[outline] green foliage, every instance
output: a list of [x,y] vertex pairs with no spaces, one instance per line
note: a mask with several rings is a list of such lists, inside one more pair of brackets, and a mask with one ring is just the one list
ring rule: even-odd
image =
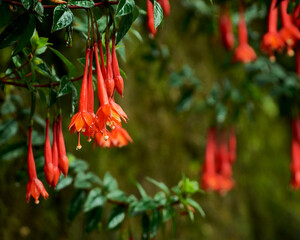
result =
[[62,4],[55,7],[53,14],[53,21],[52,28],[51,32],[56,32],[54,31],[60,30],[68,26],[72,23],[73,19],[73,14],[71,10],[64,5]]

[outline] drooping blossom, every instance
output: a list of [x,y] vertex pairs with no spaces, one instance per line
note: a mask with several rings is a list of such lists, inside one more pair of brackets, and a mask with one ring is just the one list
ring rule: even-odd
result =
[[287,47],[287,53],[289,56],[293,56],[294,55],[294,51],[293,48],[296,44],[297,42],[300,38],[300,32],[297,27],[296,27],[292,21],[292,17],[288,14],[287,10],[288,6],[288,0],[284,0],[280,3],[281,11],[282,28],[279,32],[280,35]]
[[228,147],[227,142],[226,131],[222,130],[219,143],[217,149],[218,172],[220,176],[220,189],[219,189],[221,193],[225,193],[232,189],[232,188],[234,184],[232,177],[232,166],[229,157]]
[[278,19],[278,9],[276,5],[277,1],[278,0],[272,0],[269,12],[268,19],[268,31],[263,37],[261,44],[261,50],[267,54],[268,55],[269,55],[271,61],[274,62],[276,59],[274,53],[276,51],[280,51],[284,48],[284,43],[277,29]]
[[234,53],[233,60],[234,62],[238,62],[247,63],[254,61],[257,57],[255,52],[252,47],[248,44],[248,34],[247,27],[244,16],[244,9],[240,8],[239,16],[238,31],[239,44]]
[[42,195],[45,199],[49,197],[49,195],[44,187],[42,182],[37,178],[36,168],[34,158],[32,147],[32,127],[30,127],[28,133],[29,131],[28,142],[28,153],[27,157],[28,171],[29,180],[27,184],[26,201],[29,202],[31,196],[35,199],[35,203],[38,204],[39,202],[39,196]]
[[299,135],[300,123],[300,119],[299,117],[292,119],[292,139],[291,156],[292,154],[291,169],[292,177],[291,182],[291,186],[296,189],[300,189],[300,146]]
[[58,156],[58,165],[59,169],[64,175],[66,177],[68,173],[69,166],[69,162],[68,158],[66,154],[66,151],[64,139],[62,129],[62,124],[61,115],[58,116],[57,133],[57,138]]
[[228,8],[227,6],[223,8],[225,9],[221,9],[221,11],[219,15],[219,30],[221,35],[221,39],[224,46],[227,50],[229,50],[233,49],[235,42],[235,40],[232,28],[232,23],[230,13]]
[[106,42],[106,55],[107,59],[106,64],[106,72],[105,83],[108,97],[111,98],[113,95],[115,87],[115,82],[113,78],[112,62],[112,58],[110,50],[110,45],[108,39]]
[[126,123],[127,117],[127,116],[120,106],[114,102],[113,98],[108,99],[108,96],[105,83],[101,72],[100,67],[98,55],[97,44],[94,44],[95,55],[96,59],[97,82],[98,90],[98,96],[100,104],[100,106],[96,113],[96,123],[97,127],[102,134],[104,134],[106,140],[108,138],[106,126],[108,126],[112,129],[117,125],[121,125],[121,119],[123,119]]
[[128,145],[129,141],[131,144],[133,141],[129,134],[128,133],[125,129],[118,125],[116,125],[114,129],[111,130],[111,142],[114,147],[123,147],[127,145]]
[[59,155],[57,143],[58,138],[57,135],[57,122],[54,121],[53,124],[53,137],[52,150],[52,154],[53,172],[53,180],[51,185],[54,189],[55,188],[58,182],[61,172],[61,171],[59,168]]
[[116,53],[115,46],[115,34],[113,34],[112,39],[112,61],[113,75],[115,86],[116,91],[122,96],[123,96],[124,81],[123,80],[122,76],[120,74],[119,66]]
[[49,133],[49,120],[47,117],[46,122],[46,129],[44,151],[44,156],[45,160],[44,171],[47,183],[50,185],[52,184],[53,178],[54,176],[52,158],[52,153],[50,140]]
[[95,135],[94,141],[95,140],[94,146],[97,145],[98,147],[105,148],[110,148],[111,146],[111,135],[109,131],[106,131],[106,135],[102,134],[104,133],[99,132],[98,131]]
[[152,2],[150,1],[152,0],[147,0],[147,26],[150,33],[153,37],[156,35],[157,29],[155,28],[154,15],[154,7]]
[[166,17],[169,16],[170,12],[170,5],[169,0],[158,0],[157,2],[159,3],[162,8],[163,12],[164,12],[164,14]]
[[215,127],[211,127],[208,132],[206,148],[205,156],[205,160],[203,168],[202,181],[202,186],[204,190],[212,190],[216,191],[219,190],[219,186],[220,182],[219,180],[219,176],[216,170],[216,136],[217,132]]
[[101,68],[102,76],[106,76],[106,71],[104,57],[102,45],[102,42],[100,38],[98,41],[98,43],[99,49],[101,62],[100,66]]
[[81,149],[80,138],[80,133],[83,132],[88,131],[89,128],[93,128],[94,123],[94,119],[92,115],[87,111],[87,80],[88,66],[88,62],[90,54],[90,48],[86,48],[86,54],[85,65],[84,74],[82,83],[81,88],[79,103],[79,111],[72,117],[71,122],[69,126],[69,128],[71,131],[71,133],[77,132],[78,134],[78,141],[77,150]]

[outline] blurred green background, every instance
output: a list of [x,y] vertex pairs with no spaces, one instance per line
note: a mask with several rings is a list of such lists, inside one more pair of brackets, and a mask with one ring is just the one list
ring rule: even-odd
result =
[[[132,32],[124,41],[127,62],[121,61],[121,67],[126,73],[124,98],[118,98],[117,101],[127,113],[129,120],[125,127],[135,142],[122,149],[94,149],[91,143],[83,141],[83,150],[75,151],[77,138],[68,131],[71,109],[71,96],[65,96],[63,100],[63,124],[67,151],[88,162],[91,170],[102,178],[107,170],[118,180],[120,189],[139,196],[134,181],[139,181],[150,194],[155,194],[158,190],[146,180],[147,176],[163,182],[170,187],[176,185],[183,173],[194,181],[199,179],[204,157],[207,129],[214,119],[213,111],[202,111],[197,104],[207,97],[213,85],[225,77],[243,93],[246,81],[250,81],[244,66],[230,64],[231,55],[223,50],[218,34],[217,18],[218,10],[203,1],[189,0],[171,1],[171,14],[164,22],[155,40],[149,39],[143,15],[134,26],[144,38],[141,42]],[[300,239],[300,192],[290,189],[290,153],[291,135],[289,116],[281,116],[275,99],[270,97],[267,89],[254,85],[252,91],[260,95],[250,116],[243,112],[235,123],[237,131],[238,147],[237,160],[233,168],[235,188],[223,197],[216,193],[198,194],[197,200],[206,212],[206,218],[197,215],[193,223],[187,217],[178,215],[176,232],[172,236],[170,224],[166,226],[167,239],[216,240],[250,240]],[[0,158],[0,239],[6,240],[19,239],[75,239],[120,239],[118,231],[97,230],[88,235],[84,233],[84,217],[81,213],[72,223],[67,220],[68,205],[74,193],[72,186],[60,191],[49,190],[50,198],[37,205],[25,202],[26,184],[26,147],[19,157],[11,159]],[[49,41],[75,64],[79,75],[83,70],[76,59],[84,55],[84,40],[75,31],[73,46],[70,50],[63,45],[63,31],[50,35],[47,26],[40,31],[40,36],[50,37]],[[192,91],[192,100],[179,108],[182,88],[172,87],[170,76],[188,66],[194,72],[189,75],[199,81],[200,91]],[[250,5],[254,10],[248,14],[253,18],[250,27],[251,44],[258,50],[261,36],[265,29],[267,4]],[[0,70],[4,71],[9,64],[11,49],[0,50]],[[1,148],[26,138],[26,130],[22,129],[11,140],[1,143]],[[137,219],[133,219],[131,223],[134,239],[140,239],[141,230]],[[13,93],[20,95],[24,100],[24,106],[28,108],[29,96],[23,89],[12,89]],[[48,63],[58,61],[54,56],[48,55]],[[38,107],[40,115],[45,116],[45,109]],[[1,103],[3,104],[5,91],[1,91]],[[292,61],[282,57],[281,62],[288,63]],[[287,64],[286,69],[293,70],[293,64]],[[64,72],[65,68],[56,66],[59,72]],[[36,128],[42,132],[43,128],[36,123]],[[42,146],[35,145],[37,149],[42,150]],[[156,239],[163,239],[162,233]],[[232,116],[227,116],[229,123]],[[233,15],[235,24],[237,18]]]

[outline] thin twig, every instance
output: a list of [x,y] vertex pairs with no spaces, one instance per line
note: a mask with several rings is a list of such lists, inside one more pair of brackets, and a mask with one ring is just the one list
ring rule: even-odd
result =
[[[115,5],[118,4],[118,1],[113,1],[109,2],[99,2],[95,3],[94,7],[96,7],[107,4],[111,5]],[[14,5],[18,6],[23,7],[23,4],[20,2],[12,0],[3,0],[3,1],[8,3]],[[43,5],[43,8],[46,9],[53,9],[57,6],[59,5]],[[71,5],[66,6],[70,9],[84,9],[86,8],[82,7]]]

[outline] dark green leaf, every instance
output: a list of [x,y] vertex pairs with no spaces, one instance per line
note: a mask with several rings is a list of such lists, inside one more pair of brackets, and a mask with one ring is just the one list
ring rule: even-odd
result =
[[52,89],[51,89],[50,93],[50,97],[49,106],[50,107],[56,103],[57,101],[57,94],[56,90]]
[[39,2],[37,2],[36,6],[35,4],[35,9],[34,9],[36,13],[40,16],[43,16],[44,12],[44,10],[43,5]]
[[45,107],[47,103],[47,101],[45,93],[43,89],[39,89],[38,88],[39,98],[41,101],[42,106]]
[[107,198],[114,201],[123,202],[128,202],[128,200],[126,194],[122,191],[118,189],[117,189],[115,190],[114,190],[106,195]]
[[120,0],[118,5],[117,8],[116,15],[117,17],[121,16],[126,15],[132,12],[135,6],[135,4],[134,0]]
[[69,73],[69,77],[73,77],[76,73],[76,69],[74,65],[62,54],[58,51],[57,50],[50,47],[49,47],[51,51],[53,51],[64,63],[67,67]]
[[1,28],[8,24],[10,20],[11,16],[11,12],[7,3],[2,3],[4,4],[0,4],[0,17],[1,15],[0,22],[0,28]]
[[69,167],[71,172],[72,171],[79,173],[79,172],[83,172],[88,169],[88,165],[85,161],[81,160],[78,160],[78,159],[70,163]]
[[12,113],[16,111],[16,108],[13,102],[8,98],[7,98],[1,107],[1,114],[4,115]]
[[82,208],[83,205],[85,200],[86,195],[85,191],[79,190],[75,193],[75,194],[71,201],[69,205],[68,214],[68,219],[71,221],[77,216]]
[[175,214],[175,211],[173,207],[171,206],[166,207],[168,208],[163,209],[163,222],[165,222],[172,218]]
[[168,195],[170,195],[170,193],[169,189],[163,182],[159,182],[149,177],[147,177],[147,180],[155,185],[163,191]]
[[72,23],[73,18],[73,14],[72,11],[63,4],[56,6],[53,13],[53,21],[52,28],[51,32],[53,32],[64,28],[68,26]]
[[80,172],[76,177],[74,184],[74,187],[77,188],[83,189],[87,189],[91,188],[92,185],[90,181],[89,182],[89,178],[86,173],[82,172]]
[[75,112],[78,101],[78,95],[76,87],[73,85],[72,86],[72,114],[76,113]]
[[80,7],[89,8],[94,7],[94,5],[95,5],[93,1],[84,0],[82,1],[78,0],[78,1],[73,0],[69,2],[72,4],[70,5],[75,5]]
[[72,181],[73,181],[72,177],[68,175],[69,176],[65,177],[62,175],[61,175],[60,179],[56,187],[56,190],[59,191],[67,187],[67,186],[71,185]]
[[101,219],[102,215],[102,207],[97,207],[99,208],[96,208],[86,214],[85,228],[85,232],[89,233],[98,226],[99,223]]
[[162,8],[159,3],[155,0],[154,1],[154,17],[155,29],[160,25],[163,19],[163,12]]
[[73,85],[71,81],[65,76],[64,75],[61,79],[60,86],[60,88],[58,92],[58,97],[60,97],[67,94],[71,93],[73,90]]
[[142,216],[142,238],[140,239],[145,240],[149,240],[150,238],[149,229],[150,231],[150,221],[148,216],[145,212]]
[[142,212],[155,209],[159,206],[158,205],[152,198],[148,197],[147,198],[143,198],[140,202],[138,202],[133,210],[135,212]]
[[117,31],[116,44],[119,43],[126,34],[130,28],[133,22],[133,14],[131,13],[129,14],[128,14],[122,17],[119,28]]
[[118,188],[118,184],[115,178],[113,178],[109,172],[107,172],[104,177],[103,182],[103,186],[105,189],[105,191],[110,192]]
[[84,212],[87,212],[97,207],[103,206],[104,205],[106,201],[106,197],[101,194],[101,189],[99,188],[94,188],[89,192],[88,196],[84,205]]
[[125,217],[125,209],[119,206],[116,206],[111,212],[108,220],[107,227],[108,229],[112,229],[116,228],[124,221]]
[[187,204],[188,204],[197,210],[202,216],[203,218],[205,215],[205,213],[202,208],[197,202],[190,198],[187,198],[186,200]]
[[2,144],[9,140],[12,137],[17,133],[18,129],[18,123],[12,119],[5,121],[0,125],[0,144]]
[[138,183],[136,183],[136,185],[142,198],[147,198],[148,196],[146,192],[142,186]]
[[152,216],[150,222],[149,231],[150,229],[150,238],[153,239],[156,235],[159,228],[162,223],[162,215],[160,211],[156,209],[154,210],[153,211]]
[[10,23],[4,30],[0,35],[0,49],[4,48],[8,46],[12,45],[18,41],[22,36],[25,31],[28,24],[30,20],[30,17],[28,13],[26,12],[19,16]]
[[21,0],[22,3],[25,9],[27,10],[32,6],[33,2],[32,0]]
[[27,149],[26,142],[20,142],[18,143],[14,143],[7,145],[6,144],[4,148],[1,148],[0,153],[0,160],[4,161],[8,161],[19,157],[25,156],[27,153]]

